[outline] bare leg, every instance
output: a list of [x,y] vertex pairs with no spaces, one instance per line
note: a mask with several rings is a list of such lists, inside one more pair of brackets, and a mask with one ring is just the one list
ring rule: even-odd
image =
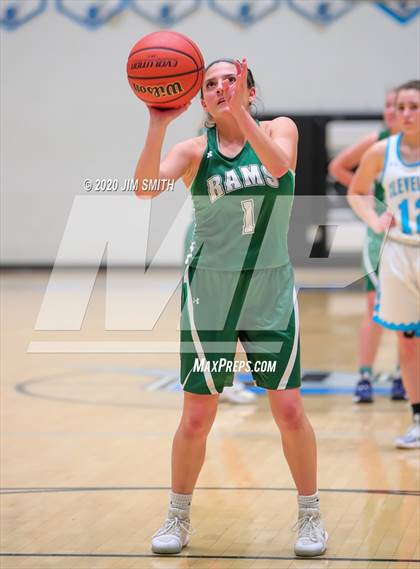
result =
[[369,291],[366,296],[367,298],[367,311],[366,311],[360,328],[359,339],[359,363],[360,367],[371,367],[372,369],[376,357],[382,334],[382,327],[372,320],[373,312],[375,301],[375,291]]
[[267,390],[273,416],[280,430],[284,453],[299,494],[306,496],[314,494],[317,490],[317,455],[315,435],[311,425],[305,414],[299,389],[290,389],[286,390]]
[[398,332],[398,339],[400,363],[401,372],[404,385],[408,395],[411,404],[420,403],[420,338],[406,338],[402,332]]
[[188,544],[190,531],[189,513],[191,502],[191,496],[205,458],[206,440],[216,414],[218,402],[218,395],[200,395],[184,392],[184,405],[181,420],[173,441],[172,454],[172,489],[168,516],[163,526],[153,535],[151,543],[152,551],[158,554],[178,554]]
[[218,395],[201,395],[184,392],[184,404],[182,417],[173,441],[172,452],[172,490],[177,493],[184,494],[192,494],[195,485],[204,461],[207,437],[215,418],[218,404]]
[[323,525],[320,515],[317,487],[317,453],[315,436],[311,425],[305,414],[299,388],[286,390],[268,390],[269,399],[273,416],[280,430],[284,453],[297,488],[299,513],[296,527],[297,531],[297,537],[294,547],[295,554],[299,556],[312,557],[321,555],[325,552],[328,535]]

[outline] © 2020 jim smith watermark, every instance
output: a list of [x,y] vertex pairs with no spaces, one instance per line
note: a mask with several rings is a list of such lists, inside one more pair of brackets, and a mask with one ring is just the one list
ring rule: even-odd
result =
[[143,179],[140,185],[138,179],[128,179],[121,180],[117,178],[100,178],[94,179],[86,178],[83,182],[83,189],[87,192],[108,192],[115,193],[119,192],[124,193],[134,193],[139,191],[146,192],[154,192],[173,191],[175,187],[175,180],[163,178],[161,179]]

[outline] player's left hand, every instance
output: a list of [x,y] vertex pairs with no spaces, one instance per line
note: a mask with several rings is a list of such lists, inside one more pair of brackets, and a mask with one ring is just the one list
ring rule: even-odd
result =
[[396,225],[396,222],[394,217],[391,211],[390,212],[389,210],[384,212],[381,216],[379,216],[377,221],[378,221],[377,225],[373,228],[376,233],[381,233],[386,232],[392,227]]
[[229,106],[229,111],[234,115],[246,107],[244,104],[246,100],[247,78],[248,71],[247,70],[247,63],[245,58],[244,58],[241,65],[238,60],[234,60],[237,71],[236,83],[229,84],[229,80],[225,79],[223,82],[223,89],[224,97]]

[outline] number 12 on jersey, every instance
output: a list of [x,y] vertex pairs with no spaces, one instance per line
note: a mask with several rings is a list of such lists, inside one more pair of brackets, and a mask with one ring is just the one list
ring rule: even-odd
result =
[[[403,233],[407,234],[411,234],[413,233],[410,227],[409,216],[409,200],[405,198],[398,206],[401,212],[401,221],[402,229]],[[416,229],[417,233],[420,233],[420,212],[416,218]],[[420,210],[420,198],[415,203],[416,210]]]

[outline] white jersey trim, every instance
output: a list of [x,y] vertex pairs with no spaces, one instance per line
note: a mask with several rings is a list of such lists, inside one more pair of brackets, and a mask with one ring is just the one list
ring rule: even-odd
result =
[[387,167],[389,155],[389,151],[392,137],[388,137],[387,140],[385,154],[383,168],[379,179],[379,183],[383,186],[383,183]]
[[[184,281],[186,284],[187,290],[186,294],[187,304],[187,311],[190,321],[191,333],[193,341],[197,356],[203,361],[207,364],[207,359],[204,352],[197,330],[195,326],[194,315],[194,310],[192,302],[192,294],[189,281],[188,275],[189,271],[185,271],[184,276]],[[207,386],[211,394],[217,394],[218,392],[215,386],[213,378],[211,373],[205,370],[203,372]],[[191,370],[183,384],[185,386],[188,378],[191,372]]]
[[408,163],[403,161],[400,151],[400,146],[402,135],[402,133],[400,133],[397,138],[396,143],[396,154],[397,158],[401,163],[404,167],[408,167],[408,168],[420,166],[420,162]]

